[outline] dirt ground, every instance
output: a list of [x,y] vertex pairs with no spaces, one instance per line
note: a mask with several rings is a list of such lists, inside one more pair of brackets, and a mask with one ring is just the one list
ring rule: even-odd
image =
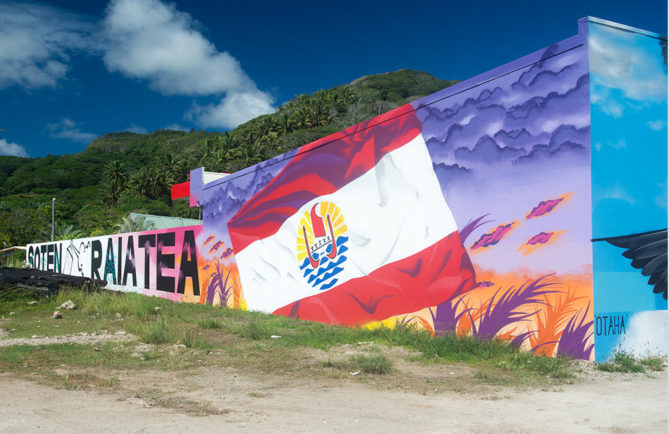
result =
[[[212,368],[177,374],[166,371],[133,371],[112,373],[118,380],[112,387],[87,390],[70,390],[54,388],[8,374],[0,374],[0,432],[14,433],[55,432],[173,433],[190,432],[409,432],[437,433],[446,432],[571,432],[667,432],[667,373],[641,374],[608,374],[586,367],[575,383],[555,386],[541,390],[491,386],[468,392],[436,391],[427,383],[411,388],[385,387],[383,376],[338,378],[276,377],[239,371],[233,368]],[[455,375],[448,366],[442,366],[444,376]]]

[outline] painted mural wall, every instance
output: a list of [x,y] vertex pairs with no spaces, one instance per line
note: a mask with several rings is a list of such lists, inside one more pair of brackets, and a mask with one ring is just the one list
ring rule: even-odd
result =
[[29,245],[26,258],[31,267],[108,280],[110,288],[185,301],[252,310],[334,324],[369,327],[415,325],[435,335],[452,332],[488,338],[499,337],[538,354],[604,360],[617,350],[666,352],[666,334],[666,275],[667,165],[666,39],[613,26],[592,18],[579,21],[579,34],[535,53],[270,160],[229,175],[208,174],[201,168],[191,171],[190,204],[204,208],[201,226]]
[[203,229],[201,225],[132,233],[126,233],[96,237],[27,245],[26,264],[32,268],[108,281],[108,288],[123,291],[134,292],[171,299],[175,301],[200,302],[201,270],[196,239]]
[[206,261],[207,301],[310,320],[370,327],[415,324],[434,334],[449,332],[486,337],[499,336],[538,353],[548,355],[568,354],[585,359],[593,358],[592,239],[590,189],[590,126],[588,52],[585,37],[579,35],[534,54],[303,147],[192,191],[203,208],[204,229],[198,240]]
[[599,20],[591,20],[589,28],[588,44],[591,69],[592,167],[592,213],[594,248],[595,347],[597,360],[602,360],[618,349],[640,355],[667,352],[667,300],[666,296],[667,204],[667,67],[666,37]]

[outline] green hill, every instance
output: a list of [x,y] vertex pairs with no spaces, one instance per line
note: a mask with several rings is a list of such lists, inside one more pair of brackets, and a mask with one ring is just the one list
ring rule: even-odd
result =
[[440,80],[426,73],[404,69],[395,72],[361,77],[351,83],[308,95],[302,94],[280,106],[275,113],[255,118],[228,132],[158,130],[148,134],[138,134],[127,132],[110,133],[91,142],[83,152],[70,155],[48,156],[40,158],[0,157],[0,248],[5,245],[20,245],[47,238],[50,234],[50,214],[51,198],[56,197],[57,233],[72,225],[84,235],[97,235],[115,232],[115,226],[130,212],[187,217],[197,217],[197,210],[189,208],[183,201],[172,203],[169,197],[170,185],[187,180],[190,169],[203,166],[210,171],[233,172],[305,144],[449,86],[458,82]]

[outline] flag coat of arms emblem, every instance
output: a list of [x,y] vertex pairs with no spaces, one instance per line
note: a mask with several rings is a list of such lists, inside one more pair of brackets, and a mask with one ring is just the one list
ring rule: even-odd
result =
[[404,106],[303,147],[265,187],[245,203],[227,223],[247,305],[250,309],[336,324],[358,325],[440,304],[458,293],[471,289],[475,284],[474,270],[460,239],[454,218],[444,198],[421,132],[421,125],[410,106]]

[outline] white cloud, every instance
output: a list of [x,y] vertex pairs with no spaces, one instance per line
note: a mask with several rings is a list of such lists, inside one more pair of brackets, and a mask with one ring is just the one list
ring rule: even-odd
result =
[[272,113],[275,109],[272,104],[271,98],[265,92],[255,91],[257,92],[230,93],[216,105],[211,104],[203,107],[195,105],[188,116],[198,124],[204,127],[214,127],[233,128],[240,124],[258,116],[264,114]]
[[633,206],[636,202],[635,198],[628,193],[625,189],[620,187],[621,186],[617,186],[605,192],[603,195],[604,198],[614,199],[621,200],[627,202]]
[[615,149],[622,149],[627,148],[627,145],[625,140],[624,139],[620,139],[616,142],[611,142],[610,145]]
[[666,127],[666,122],[661,120],[656,120],[658,121],[650,121],[649,120],[648,125],[652,130],[659,131]]
[[[655,56],[643,48],[635,39],[640,37],[632,33],[619,31],[601,26],[596,26],[596,32],[592,31],[589,38],[590,65],[595,83],[606,88],[620,89],[627,98],[639,101],[648,100],[659,100],[666,97],[667,89],[667,82],[664,63],[660,51],[660,45],[657,43],[657,52]],[[599,96],[595,94],[598,90],[595,85],[593,99],[596,103]]]
[[76,123],[70,119],[64,118],[58,123],[47,124],[47,128],[50,132],[50,137],[60,139],[68,139],[75,142],[88,143],[98,137],[98,135],[91,133],[83,132],[78,128]]
[[124,130],[126,131],[138,134],[147,134],[148,132],[149,131],[145,128],[140,126],[138,126],[134,124],[130,124],[132,125]]
[[4,139],[0,139],[0,155],[10,156],[29,157],[24,147],[15,143],[8,142]]
[[104,55],[105,64],[112,71],[118,71],[129,77],[148,80],[151,87],[164,94],[209,95],[233,90],[254,89],[255,85],[242,69],[238,61],[227,52],[221,52],[197,30],[197,24],[188,14],[177,11],[173,5],[168,5],[156,0],[112,0],[108,8],[107,15],[104,21],[104,31],[110,43]]
[[[200,26],[189,14],[178,11],[173,3],[164,3],[160,0],[111,0],[102,21],[96,24],[92,18],[37,4],[0,3],[0,89],[15,85],[30,89],[55,86],[67,76],[71,55],[81,53],[91,56],[100,56],[109,71],[146,82],[150,88],[165,95],[211,96],[222,100],[220,104],[200,107],[196,102],[197,110],[188,114],[197,124],[212,127],[232,128],[258,115],[275,111],[272,96],[259,90],[234,57],[225,51],[220,51],[200,32]],[[94,134],[82,132],[73,125],[67,125],[64,121],[49,128],[53,137],[70,139],[81,142],[92,140]]]
[[190,129],[181,125],[174,123],[169,125],[164,128],[166,130],[182,131],[186,132],[190,130]]
[[667,188],[666,183],[658,183],[657,186],[662,193],[658,194],[654,199],[654,202],[658,208],[667,208],[668,203]]
[[151,88],[165,95],[189,95],[198,96],[226,94],[219,105],[206,106],[190,112],[191,119],[204,126],[232,128],[258,115],[274,111],[273,99],[270,95],[259,90],[235,58],[226,52],[220,52],[198,29],[198,23],[189,15],[179,11],[171,4],[166,4],[158,0],[111,0],[103,24],[103,31],[106,41],[104,60],[107,70],[119,72],[128,77],[147,81]]
[[42,5],[10,2],[0,4],[0,89],[16,85],[29,89],[35,89],[43,87],[55,87],[58,81],[63,79],[67,72],[71,53],[93,48],[94,38],[90,35],[93,27],[88,21],[80,16]]
[[615,118],[620,118],[623,113],[624,107],[620,104],[614,99],[610,98],[605,100],[603,104],[600,105],[601,109],[607,114]]

